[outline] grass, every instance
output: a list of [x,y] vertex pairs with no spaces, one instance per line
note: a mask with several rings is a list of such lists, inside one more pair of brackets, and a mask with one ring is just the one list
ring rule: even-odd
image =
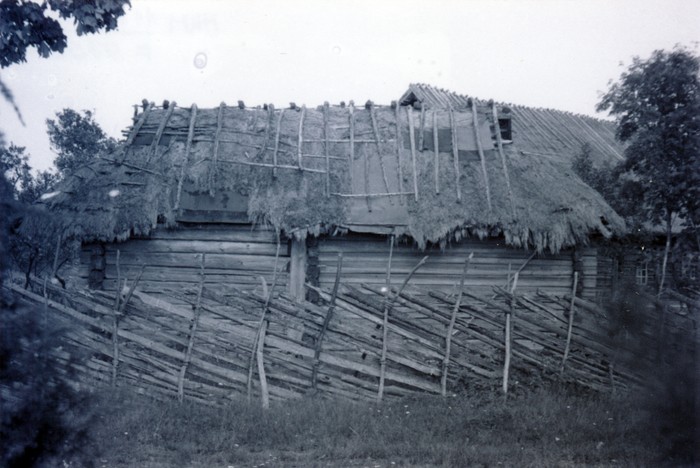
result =
[[97,412],[92,431],[99,455],[96,466],[116,467],[131,466],[154,467],[179,466],[206,467],[279,466],[416,466],[655,466],[663,461],[665,443],[649,424],[649,413],[633,401],[602,396],[575,394],[557,389],[540,389],[513,396],[506,402],[495,392],[481,391],[477,394],[441,397],[419,397],[386,402],[380,405],[313,399],[273,403],[268,411],[242,401],[235,402],[221,411],[192,403],[158,402],[120,390],[103,391],[96,395]]

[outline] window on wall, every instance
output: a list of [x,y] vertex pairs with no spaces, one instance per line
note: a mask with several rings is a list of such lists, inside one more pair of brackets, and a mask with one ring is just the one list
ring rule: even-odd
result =
[[646,261],[636,266],[635,282],[639,285],[647,285],[649,276],[648,269],[648,263]]

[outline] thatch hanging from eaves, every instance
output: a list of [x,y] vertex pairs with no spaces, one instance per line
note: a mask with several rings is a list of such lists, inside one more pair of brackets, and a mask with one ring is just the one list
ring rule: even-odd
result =
[[509,245],[553,251],[584,242],[593,234],[611,235],[623,232],[623,222],[604,200],[559,161],[520,153],[516,142],[497,151],[492,113],[486,105],[472,110],[367,105],[362,107],[344,106],[281,109],[220,106],[214,109],[148,107],[137,119],[126,144],[114,154],[99,159],[64,182],[60,194],[48,201],[56,209],[62,209],[72,233],[87,238],[123,240],[133,234],[146,234],[158,223],[172,224],[192,213],[206,212],[211,222],[239,214],[254,222],[271,224],[277,229],[301,238],[344,228],[358,231],[410,235],[422,248],[429,242],[443,242],[469,235],[484,236],[503,235]]

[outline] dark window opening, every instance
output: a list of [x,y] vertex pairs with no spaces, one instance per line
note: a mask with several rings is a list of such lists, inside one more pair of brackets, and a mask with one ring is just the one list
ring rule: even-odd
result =
[[511,120],[510,116],[506,117],[499,117],[498,121],[499,125],[500,132],[503,142],[508,142],[512,141],[512,131]]

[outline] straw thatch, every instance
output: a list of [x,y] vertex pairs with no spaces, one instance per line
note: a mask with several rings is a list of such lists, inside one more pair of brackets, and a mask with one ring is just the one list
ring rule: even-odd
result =
[[[286,109],[230,107],[223,104],[216,109],[177,108],[173,102],[167,109],[151,105],[135,118],[126,143],[112,155],[100,157],[65,180],[58,192],[46,202],[64,213],[69,233],[88,239],[111,241],[147,233],[159,223],[174,224],[180,221],[224,222],[233,220],[266,223],[299,239],[341,229],[412,236],[420,247],[472,235],[481,237],[503,235],[508,245],[558,252],[562,248],[586,242],[591,235],[613,236],[625,230],[623,222],[594,189],[585,184],[571,171],[567,159],[520,149],[533,149],[529,141],[548,138],[541,130],[528,135],[517,125],[524,108],[510,114],[514,124],[513,142],[498,150],[491,106],[479,102],[475,124],[472,110],[461,108],[449,109],[426,103],[421,109],[410,106],[328,106]],[[554,137],[553,151],[563,141]],[[570,152],[579,151],[572,139]]]

